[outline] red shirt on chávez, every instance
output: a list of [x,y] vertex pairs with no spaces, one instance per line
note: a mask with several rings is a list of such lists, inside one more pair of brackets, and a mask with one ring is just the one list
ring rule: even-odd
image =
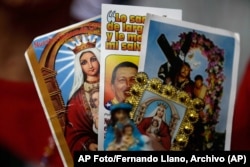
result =
[[[31,82],[16,82],[8,81],[0,79],[0,111],[1,115],[0,120],[0,145],[4,146],[8,149],[15,155],[19,157],[28,162],[39,163],[43,157],[46,148],[49,144],[49,138],[51,138],[51,132],[48,125],[46,118],[33,83]],[[63,166],[58,152],[56,146],[53,153],[48,159],[48,166]]]

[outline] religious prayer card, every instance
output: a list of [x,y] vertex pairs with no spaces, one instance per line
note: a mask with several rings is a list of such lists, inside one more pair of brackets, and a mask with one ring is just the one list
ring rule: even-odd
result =
[[[150,14],[147,14],[144,27],[141,46],[141,52],[139,64],[139,71],[145,72],[149,78],[159,78],[164,85],[171,86],[177,91],[177,97],[181,92],[185,92],[193,103],[195,98],[201,99],[204,103],[200,103],[200,110],[198,111],[199,119],[194,125],[193,133],[190,137],[185,150],[213,151],[211,150],[230,150],[232,122],[236,90],[236,82],[239,58],[239,34],[225,30],[173,19],[166,17],[162,17]],[[167,120],[167,125],[171,126],[171,122]]]
[[[129,96],[129,90],[134,80],[135,75],[138,71],[141,48],[142,50],[141,43],[144,39],[142,37],[147,12],[164,17],[181,20],[182,16],[182,11],[179,9],[170,9],[133,6],[119,5],[107,4],[102,4],[102,26],[101,51],[100,82],[99,117],[98,140],[98,150],[130,150],[125,147],[121,149],[118,143],[113,140],[115,137],[114,133],[110,134],[106,139],[106,134],[108,126],[111,122],[111,110],[112,106],[124,101],[127,96]],[[134,150],[139,150],[138,147],[134,147]],[[112,149],[112,142],[114,147]]]
[[37,90],[54,139],[63,162],[64,166],[73,166],[73,155],[74,151],[97,150],[97,131],[98,109],[99,82],[101,29],[101,19],[100,15],[95,17],[75,24],[38,37],[33,40],[25,55],[27,61]]

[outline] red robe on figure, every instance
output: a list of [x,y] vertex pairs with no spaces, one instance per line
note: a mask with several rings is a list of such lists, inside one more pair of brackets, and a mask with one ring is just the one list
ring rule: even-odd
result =
[[82,86],[78,91],[76,91],[70,100],[69,99],[67,110],[67,125],[65,131],[65,136],[68,143],[69,148],[72,154],[73,155],[75,151],[87,151],[89,147],[90,144],[93,143],[97,144],[97,135],[93,130],[93,121],[90,107],[85,96],[84,95],[84,90]]
[[[157,136],[161,137],[160,138],[161,147],[165,148],[163,149],[166,150],[170,150],[171,143],[171,139],[168,125],[163,121],[161,121],[161,122]],[[146,117],[148,118],[143,118],[141,122],[138,124],[138,128],[140,132],[144,135],[149,135],[146,132],[148,128],[149,128],[152,123],[153,117]],[[163,150],[157,146],[153,146],[153,150],[155,147],[157,150],[159,149]],[[155,144],[157,143],[155,142],[154,142]]]

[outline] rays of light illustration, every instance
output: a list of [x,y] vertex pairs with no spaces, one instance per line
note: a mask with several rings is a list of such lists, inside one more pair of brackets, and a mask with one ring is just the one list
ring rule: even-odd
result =
[[92,36],[88,36],[89,41],[93,42],[99,38],[99,36],[95,35],[90,35]]
[[70,42],[72,43],[76,46],[78,46],[82,43],[80,38],[78,37],[80,36],[76,36],[73,38],[75,39]]
[[61,90],[62,88],[67,82],[71,77],[73,75],[74,71],[74,69],[72,69],[67,75],[61,84],[59,86]]
[[74,60],[74,56],[72,53],[72,56],[68,57],[60,58],[56,59],[56,63],[64,62],[69,61],[73,61]]
[[59,69],[57,72],[59,74],[65,70],[69,68],[74,68],[72,67],[74,64],[73,60],[72,62],[70,62],[65,66]]
[[68,56],[68,55],[72,55],[73,54],[72,50],[68,50],[62,49],[64,50],[60,49],[58,52],[58,53]]
[[92,43],[93,39],[93,35],[87,37],[89,42],[90,40]]
[[[72,50],[77,46],[73,44],[72,43],[72,41],[70,45],[70,43],[64,43],[63,46],[65,46],[65,47],[70,49],[71,50]],[[75,43],[77,42],[73,42],[74,43]]]
[[84,35],[79,36],[81,37],[81,41],[84,43],[86,43],[88,41],[85,35]]

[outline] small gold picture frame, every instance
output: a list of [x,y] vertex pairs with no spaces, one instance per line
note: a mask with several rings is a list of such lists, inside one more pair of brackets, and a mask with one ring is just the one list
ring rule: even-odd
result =
[[[152,137],[152,135],[162,144],[153,146],[153,150],[157,150],[182,151],[186,147],[188,143],[189,137],[193,132],[194,128],[193,124],[197,122],[199,118],[199,113],[204,107],[204,100],[197,98],[191,99],[187,93],[183,91],[179,91],[174,87],[170,85],[163,85],[161,80],[157,78],[149,79],[148,78],[147,74],[143,72],[139,72],[135,77],[135,83],[130,90],[131,96],[126,99],[126,103],[127,102],[133,105],[133,108],[129,115],[142,133]],[[157,114],[160,113],[159,108],[164,108],[163,114]],[[164,140],[165,136],[170,136],[170,140]],[[149,127],[149,119],[152,124]]]

